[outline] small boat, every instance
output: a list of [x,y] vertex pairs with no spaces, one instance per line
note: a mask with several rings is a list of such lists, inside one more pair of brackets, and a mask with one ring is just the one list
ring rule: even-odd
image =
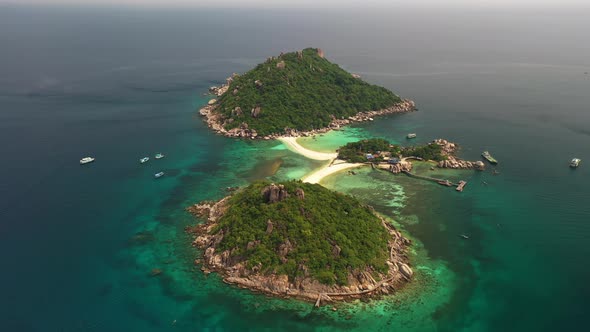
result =
[[94,160],[95,162],[95,158],[91,157],[85,157],[83,158],[79,161],[81,165],[93,162]]
[[498,162],[495,158],[491,156],[491,155],[488,151],[484,151],[482,154],[482,155],[486,160],[492,164],[497,164]]
[[579,165],[581,161],[581,159],[577,158],[573,158],[575,159],[572,159],[570,163],[570,167],[575,168],[577,168]]
[[417,137],[416,133],[410,133],[406,135],[407,139],[412,139]]
[[458,235],[464,239],[469,239],[469,236],[468,236],[464,234],[462,234]]
[[165,157],[163,154],[159,153],[158,152],[155,156],[155,159],[161,159]]
[[141,164],[145,163],[149,161],[149,157],[144,157],[139,160]]
[[163,176],[165,173],[163,172],[157,172],[159,173],[155,173],[154,176],[155,178],[159,178]]

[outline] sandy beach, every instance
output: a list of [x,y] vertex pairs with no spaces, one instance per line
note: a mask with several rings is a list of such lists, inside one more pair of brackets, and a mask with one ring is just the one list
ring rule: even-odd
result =
[[[347,163],[342,160],[339,164],[337,160],[327,165],[323,166],[302,177],[302,181],[310,183],[319,183],[324,177],[344,170],[363,166],[365,164],[359,163]],[[290,150],[311,159],[318,160],[336,160],[338,153],[325,153],[306,149],[297,142],[297,137],[283,137],[278,139]]]
[[318,183],[324,178],[329,175],[348,169],[353,168],[364,166],[364,164],[360,163],[348,163],[344,162],[339,164],[331,165],[327,165],[320,168],[304,176],[301,180],[308,183]]
[[336,153],[325,153],[311,150],[307,149],[300,145],[297,141],[297,137],[282,137],[278,138],[288,149],[294,152],[302,155],[310,159],[319,160],[329,160],[336,159],[338,154]]

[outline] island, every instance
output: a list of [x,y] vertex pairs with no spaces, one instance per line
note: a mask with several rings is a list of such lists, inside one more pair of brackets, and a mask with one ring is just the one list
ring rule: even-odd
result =
[[381,138],[372,138],[346,144],[338,149],[338,159],[351,163],[360,163],[367,162],[388,169],[394,173],[405,172],[411,171],[412,167],[410,160],[427,161],[435,162],[437,167],[441,168],[485,170],[485,164],[481,161],[468,161],[459,159],[456,155],[460,145],[450,142],[444,139],[436,139],[428,144],[404,147],[399,145],[393,144],[386,140]]
[[213,272],[220,274],[225,282],[274,296],[299,298],[317,303],[346,300],[390,294],[407,282],[413,274],[406,251],[410,243],[391,223],[376,213],[371,207],[361,203],[356,198],[329,190],[319,185],[294,180],[280,183],[258,181],[216,202],[205,202],[191,206],[187,210],[200,218],[206,219],[205,223],[186,229],[195,236],[193,245],[201,249],[203,257],[196,261],[206,273]]
[[230,137],[268,139],[287,136],[304,136],[336,129],[353,122],[368,121],[380,115],[413,111],[417,109],[413,101],[401,98],[389,90],[363,81],[359,75],[349,73],[325,58],[324,53],[321,49],[308,48],[300,51],[282,54],[276,57],[271,57],[243,75],[234,74],[220,87],[211,87],[209,91],[217,97],[209,101],[207,105],[200,109],[200,114],[204,116],[209,127],[220,134]]

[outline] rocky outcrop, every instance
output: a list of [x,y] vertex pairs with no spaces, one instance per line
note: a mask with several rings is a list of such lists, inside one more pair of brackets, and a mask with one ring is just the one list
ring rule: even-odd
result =
[[231,112],[232,116],[238,117],[242,115],[243,113],[241,107],[238,106],[234,108]]
[[388,170],[393,173],[396,174],[403,172],[401,171],[409,172],[411,171],[413,166],[411,162],[405,160],[401,160],[400,162],[396,164],[390,165]]
[[322,49],[318,48],[317,51],[317,53],[320,58],[324,58],[325,56],[324,51]]
[[[240,76],[234,72],[231,76],[226,79],[226,83],[218,87],[216,86],[212,86],[208,89],[210,93],[219,97],[221,96],[228,91],[230,85],[236,77]],[[234,94],[238,93],[234,89]]]
[[251,116],[254,118],[258,118],[260,114],[262,111],[260,106],[258,106],[254,108],[251,111]]
[[447,160],[445,160],[438,162],[437,167],[441,168],[462,169],[468,169],[485,170],[485,164],[481,161],[467,161],[459,159],[453,156],[449,156]]
[[455,143],[453,143],[444,139],[436,139],[429,144],[436,144],[442,147],[442,154],[448,158],[437,163],[438,168],[464,169],[468,169],[485,170],[485,164],[481,161],[467,161],[459,159],[455,156],[459,148],[459,146]]
[[283,185],[279,185],[271,184],[263,189],[262,194],[265,202],[270,204],[282,201],[289,197],[289,194]]
[[285,61],[281,61],[276,64],[276,68],[281,69],[285,69],[286,65]]
[[295,196],[301,200],[304,200],[305,198],[305,193],[303,189],[299,188],[297,188],[295,192]]

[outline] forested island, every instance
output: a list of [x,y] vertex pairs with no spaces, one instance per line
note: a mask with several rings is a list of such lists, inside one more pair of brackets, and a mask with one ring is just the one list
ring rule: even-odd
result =
[[353,197],[335,192],[316,184],[291,181],[276,184],[265,181],[258,181],[217,202],[205,202],[188,208],[189,212],[206,219],[205,223],[189,229],[196,237],[193,244],[203,250],[203,259],[197,261],[205,272],[214,271],[222,275],[225,282],[276,296],[294,297],[314,301],[342,300],[390,293],[411,278],[413,271],[409,266],[406,249],[410,242],[387,221]]
[[387,89],[364,82],[358,75],[351,74],[326,59],[321,49],[308,48],[301,51],[281,54],[277,57],[271,57],[243,75],[234,74],[220,87],[211,87],[210,92],[216,95],[200,112],[207,120],[208,125],[217,132],[230,137],[257,138],[275,138],[281,136],[297,136],[326,131],[354,122],[371,120],[376,116],[393,113],[413,111],[416,107],[412,101],[403,99]]
[[373,138],[349,143],[343,146],[338,149],[338,158],[346,161],[355,163],[369,161],[379,162],[389,160],[392,158],[413,157],[425,160],[442,161],[449,157],[444,153],[441,145],[437,144],[428,144],[416,146],[403,147],[399,145],[392,144],[387,140],[379,138]]
[[411,146],[402,146],[393,144],[386,140],[381,138],[372,138],[346,144],[338,149],[338,158],[347,162],[352,163],[372,162],[373,163],[386,163],[392,166],[392,171],[397,172],[404,170],[408,171],[411,170],[411,164],[405,159],[411,159],[436,162],[436,165],[441,168],[466,169],[476,169],[481,170],[485,168],[484,162],[478,161],[468,161],[462,160],[456,157],[459,146],[456,144],[443,139],[436,139],[426,144]]

